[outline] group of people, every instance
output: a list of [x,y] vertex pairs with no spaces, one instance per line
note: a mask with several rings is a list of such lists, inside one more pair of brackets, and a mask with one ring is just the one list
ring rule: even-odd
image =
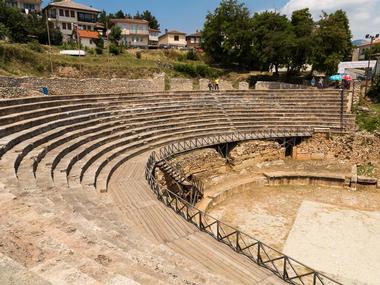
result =
[[318,84],[316,79],[314,76],[311,80],[311,82],[310,82],[312,87],[316,87],[322,89],[324,88],[324,81],[323,77],[320,77],[318,81]]
[[209,80],[208,85],[209,91],[219,91],[219,79],[215,79],[213,80]]
[[[343,79],[339,81],[335,81],[334,84],[330,83],[329,86],[331,87],[335,86],[334,87],[338,89],[342,88],[345,89],[349,89],[351,84],[350,80],[346,80],[344,77]],[[322,77],[318,80],[318,84],[317,81],[314,76],[310,82],[310,83],[312,87],[316,87],[322,89],[324,88],[324,80]]]

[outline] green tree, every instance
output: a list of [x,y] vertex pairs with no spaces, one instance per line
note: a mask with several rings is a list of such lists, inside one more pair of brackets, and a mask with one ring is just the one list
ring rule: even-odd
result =
[[[0,1],[0,22],[3,26],[3,30],[6,31],[8,38],[13,42],[25,43],[33,40],[37,40],[41,43],[47,44],[47,35],[46,20],[44,17],[40,17],[35,14],[31,14],[27,15],[23,14],[18,10],[11,7],[6,6],[4,1]],[[51,41],[52,44],[62,44],[62,36],[59,30],[54,28],[52,23],[50,23],[50,27]]]
[[141,15],[138,11],[134,17],[134,19],[141,19],[145,20],[149,22],[149,27],[153,29],[160,29],[160,25],[157,19],[149,10],[146,10],[141,13]]
[[376,54],[380,54],[380,43],[376,43],[378,44],[375,44],[370,48],[365,49],[364,51],[365,59],[368,60],[371,53],[371,60],[375,59],[374,58],[375,53]]
[[257,13],[252,18],[253,26],[254,54],[260,63],[262,68],[266,69],[271,66],[273,66],[275,70],[275,74],[278,75],[278,70],[280,66],[288,66],[292,55],[292,51],[295,45],[295,37],[291,27],[291,25],[287,17],[276,12],[266,11],[267,12]]
[[115,18],[120,19],[126,18],[125,17],[125,15],[123,11],[121,10],[117,11],[115,14]]
[[9,36],[9,29],[2,23],[0,23],[0,40],[3,40],[8,38]]
[[308,8],[300,10],[294,11],[291,18],[291,24],[295,38],[294,46],[293,47],[291,53],[289,65],[289,74],[295,74],[299,73],[302,67],[307,63],[311,63],[311,59],[313,54],[314,46],[314,41],[313,34],[315,25],[309,10]]
[[111,43],[115,44],[117,47],[119,44],[122,36],[122,32],[120,27],[116,25],[114,25],[111,29],[111,31],[109,35],[109,39]]
[[340,61],[347,60],[351,57],[352,49],[352,45],[351,41],[352,37],[347,16],[345,12],[341,10],[337,10],[336,12],[331,14],[323,13],[317,27],[314,39],[315,39],[315,49],[313,59],[313,68],[319,71],[325,72],[329,75],[336,73],[338,65]]
[[230,65],[237,64],[247,66],[251,65],[252,37],[252,28],[249,10],[248,10],[246,6],[236,0],[222,0],[219,7],[213,13],[209,12],[206,19],[202,33],[202,46],[205,52],[214,62],[226,65]]
[[380,103],[380,75],[377,75],[374,80],[368,93],[368,96],[374,100],[374,102]]

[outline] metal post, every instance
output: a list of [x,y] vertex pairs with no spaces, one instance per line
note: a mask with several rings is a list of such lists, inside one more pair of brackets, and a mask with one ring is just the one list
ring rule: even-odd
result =
[[343,121],[344,105],[343,107],[344,103],[344,90],[342,87],[340,90],[341,103],[340,118],[340,126],[342,133],[344,129],[343,126]]
[[50,67],[51,75],[53,74],[53,70],[52,55],[51,42],[50,35],[50,31],[48,17],[48,9],[45,10],[46,24],[48,39],[49,51],[49,55]]
[[365,89],[364,96],[365,98],[367,94],[368,84],[368,80],[370,67],[371,55],[372,51],[371,50],[373,44],[374,38],[373,36],[370,36],[371,40],[370,43],[369,54],[367,70],[366,74],[366,78]]

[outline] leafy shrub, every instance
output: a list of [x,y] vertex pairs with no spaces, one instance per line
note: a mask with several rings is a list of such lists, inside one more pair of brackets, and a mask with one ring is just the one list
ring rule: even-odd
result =
[[174,70],[178,72],[182,73],[191,77],[201,77],[214,78],[219,76],[221,73],[217,70],[206,65],[202,64],[191,64],[181,63],[177,63],[175,64],[174,65]]
[[180,52],[174,49],[165,49],[164,52],[165,57],[166,57],[173,60],[177,60],[178,58],[181,54]]
[[378,75],[375,79],[368,93],[368,97],[369,97],[375,101],[376,102],[380,102],[380,75]]
[[187,58],[186,54],[180,54],[179,56],[178,54],[177,61],[178,61],[182,62],[186,60]]
[[198,56],[195,50],[192,49],[186,53],[186,59],[189,60],[195,61],[198,60]]
[[109,47],[109,52],[114,55],[119,55],[120,53],[120,48],[114,44],[111,44]]
[[95,49],[96,53],[96,54],[100,55],[103,54],[103,48],[97,46]]
[[36,52],[38,52],[42,53],[43,51],[43,49],[39,42],[35,40],[32,41],[27,44],[28,48]]

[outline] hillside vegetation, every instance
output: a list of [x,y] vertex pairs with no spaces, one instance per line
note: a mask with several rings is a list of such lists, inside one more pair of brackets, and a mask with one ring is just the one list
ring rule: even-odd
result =
[[[173,50],[151,50],[141,51],[124,49],[123,53],[115,56],[106,52],[100,55],[89,50],[86,56],[82,57],[65,56],[59,54],[60,48],[54,46],[52,49],[53,75],[57,76],[82,78],[87,77],[117,77],[140,78],[150,77],[154,74],[164,72],[169,76],[180,76],[192,78],[201,77],[214,77],[228,74],[222,70],[214,68],[206,64],[201,55],[189,55],[188,52]],[[17,76],[50,76],[49,47],[33,42],[22,44],[9,43],[2,41],[0,44],[0,75]]]

